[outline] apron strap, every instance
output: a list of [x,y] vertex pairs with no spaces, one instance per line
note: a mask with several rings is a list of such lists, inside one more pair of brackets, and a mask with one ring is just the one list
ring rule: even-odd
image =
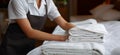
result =
[[48,12],[47,1],[45,0],[46,4],[45,7],[46,13],[46,15],[48,18],[47,14]]

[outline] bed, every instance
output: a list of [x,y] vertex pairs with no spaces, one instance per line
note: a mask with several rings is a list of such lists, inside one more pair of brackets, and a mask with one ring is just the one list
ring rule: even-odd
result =
[[[111,55],[112,50],[118,47],[120,47],[120,40],[119,42],[120,38],[120,33],[119,35],[120,31],[120,21],[108,21],[104,22],[99,22],[103,24],[104,24],[106,28],[109,33],[109,34],[105,36],[104,41],[104,43],[103,43],[105,47],[105,55]],[[38,47],[29,52],[27,55],[41,55],[41,46]],[[64,34],[64,30],[63,30],[58,26],[57,26],[54,31],[53,34],[62,34],[60,35]],[[46,43],[47,43],[47,41],[43,42]]]

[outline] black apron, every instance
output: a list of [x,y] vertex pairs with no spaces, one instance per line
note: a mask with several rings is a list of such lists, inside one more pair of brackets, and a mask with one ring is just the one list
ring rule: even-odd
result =
[[[8,27],[8,28],[4,37],[3,38],[2,44],[0,48],[2,53],[3,54],[0,54],[1,55],[25,55],[36,46],[34,46],[35,44],[35,40],[27,38],[27,37],[23,31],[21,29],[17,23],[11,23]],[[40,30],[42,30],[47,17],[47,7],[45,4],[46,9],[45,7],[46,13],[45,15],[41,17],[42,16],[38,16],[30,15],[30,12],[28,12],[27,16],[30,23],[32,27],[32,28]]]

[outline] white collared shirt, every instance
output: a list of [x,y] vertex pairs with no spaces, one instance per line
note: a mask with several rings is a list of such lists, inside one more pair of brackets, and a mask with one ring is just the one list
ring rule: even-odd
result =
[[[8,12],[9,18],[10,20],[17,19],[22,19],[27,18],[27,15],[28,11],[29,11],[31,15],[42,16],[44,16],[46,13],[45,7],[46,3],[45,0],[42,0],[41,1],[41,5],[39,9],[37,6],[36,0],[10,0],[8,8]],[[47,6],[48,10],[47,14],[49,19],[50,17],[50,20],[54,20],[56,17],[61,16],[58,10],[53,2],[53,0],[46,0],[47,1]]]

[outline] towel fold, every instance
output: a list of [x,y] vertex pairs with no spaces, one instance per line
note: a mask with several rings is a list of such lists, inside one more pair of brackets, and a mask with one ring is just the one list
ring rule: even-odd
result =
[[103,42],[103,40],[104,36],[108,33],[105,28],[103,24],[99,24],[95,23],[97,24],[86,24],[79,26],[74,27],[70,29],[68,33],[69,33],[70,37],[69,35],[69,41],[72,42],[82,42],[80,41],[84,42],[82,41],[90,42],[88,41],[95,42]]
[[72,22],[72,24],[79,25],[90,24],[97,24],[97,21],[95,19],[91,18],[83,21],[76,22]]
[[69,37],[69,41],[68,39],[67,41],[75,43],[75,42],[79,42],[77,43],[82,42],[96,42],[103,43],[104,42],[103,39],[97,38],[79,38]]
[[[100,34],[107,34],[108,32],[106,30],[105,26],[102,24],[98,24],[100,23],[96,24],[89,24],[79,25],[81,26],[77,25],[77,26],[72,28],[69,30],[69,34],[74,35],[77,35],[81,33],[87,33]],[[84,32],[81,32],[82,31]],[[74,34],[72,34],[72,33],[73,33]]]
[[[42,51],[44,55],[103,55],[104,53],[104,46],[101,44],[90,42],[92,43],[88,42],[90,43],[87,42],[75,43],[61,42],[53,42],[46,44],[42,45]],[[98,47],[98,48],[97,49],[97,47]]]

